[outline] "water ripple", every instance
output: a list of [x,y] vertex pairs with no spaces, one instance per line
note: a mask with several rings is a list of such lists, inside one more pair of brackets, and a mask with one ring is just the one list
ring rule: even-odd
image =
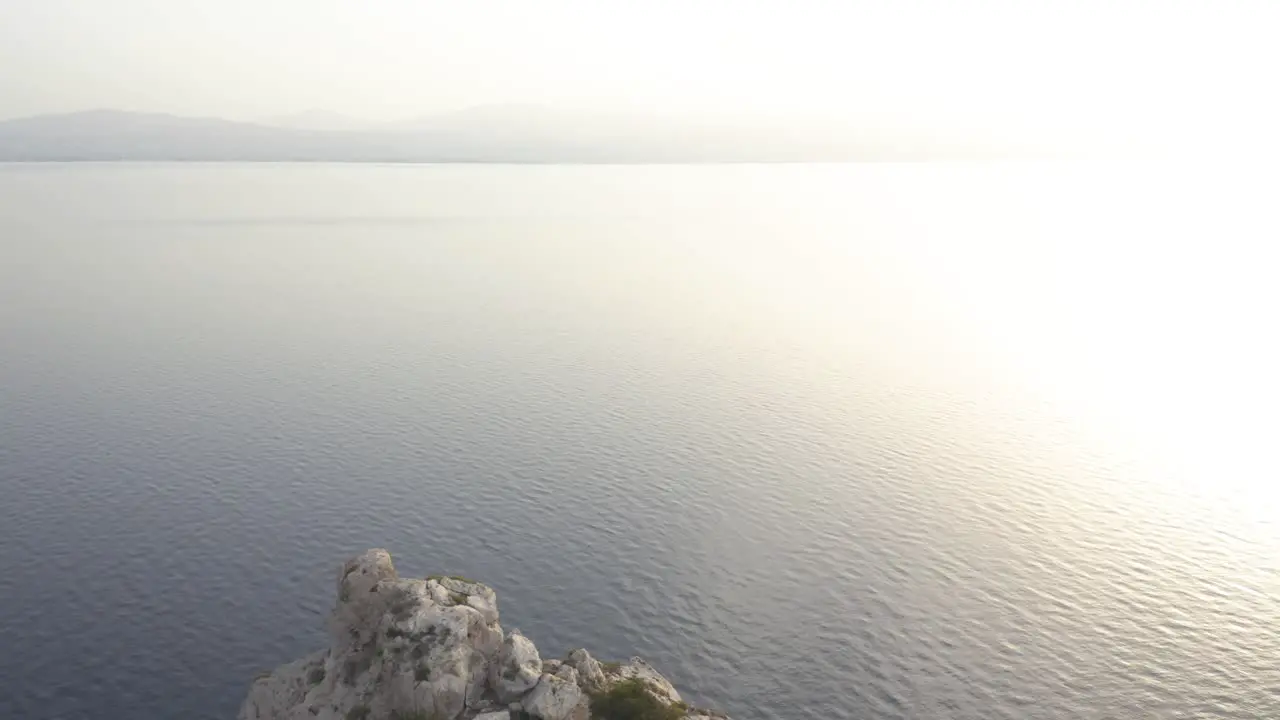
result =
[[[357,175],[387,189],[332,218],[310,197],[341,198],[357,176],[282,166],[271,171],[201,170],[172,192],[166,180],[183,169],[50,174],[0,177],[0,239],[9,262],[0,279],[0,718],[231,717],[254,673],[321,646],[334,566],[355,549],[389,546],[403,573],[456,572],[491,580],[502,597],[504,622],[531,635],[548,656],[584,644],[605,658],[644,654],[695,700],[749,718],[1009,719],[1280,718],[1280,542],[1274,528],[1210,491],[1189,511],[1176,484],[1093,443],[1037,400],[937,353],[952,331],[911,315],[912,337],[896,334],[870,309],[838,316],[812,282],[774,287],[785,272],[825,277],[783,251],[801,237],[819,264],[833,234],[874,241],[878,230],[843,210],[776,223],[735,220],[723,198],[677,227],[604,202],[585,215],[597,172],[627,183],[626,169],[564,170],[546,191],[534,171],[482,170],[515,203],[550,202],[549,213],[453,211],[507,201],[459,198],[447,172]],[[917,301],[883,282],[890,254],[865,267],[855,252],[843,281],[881,306],[924,313]],[[905,169],[866,169],[836,178],[872,197]],[[803,170],[723,169],[725,184],[744,172],[784,194]],[[244,187],[298,187],[280,209]],[[66,200],[65,218],[21,214],[46,205],[55,187]],[[144,209],[135,200],[199,188]],[[126,223],[89,223],[116,211]]]

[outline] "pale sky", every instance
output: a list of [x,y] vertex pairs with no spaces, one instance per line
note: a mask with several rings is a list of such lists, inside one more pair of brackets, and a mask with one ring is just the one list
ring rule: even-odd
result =
[[1107,132],[1264,138],[1280,123],[1275,100],[1280,54],[1280,2],[1216,0],[1019,0],[1015,1],[697,0],[624,2],[555,0],[505,2],[466,0],[0,0],[0,118],[101,107],[252,119],[319,108],[373,120],[393,120],[488,103],[535,103],[574,107],[631,107],[661,113],[840,118],[863,124],[995,132]]

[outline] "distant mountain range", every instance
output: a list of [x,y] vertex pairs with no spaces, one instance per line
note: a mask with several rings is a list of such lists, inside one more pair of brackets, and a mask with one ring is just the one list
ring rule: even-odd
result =
[[536,106],[484,106],[401,123],[373,124],[318,110],[256,123],[108,110],[98,110],[0,121],[0,161],[272,161],[574,163],[759,162],[878,160],[988,155],[975,148],[936,142],[851,137],[846,132],[791,126],[758,127],[610,114],[572,113]]

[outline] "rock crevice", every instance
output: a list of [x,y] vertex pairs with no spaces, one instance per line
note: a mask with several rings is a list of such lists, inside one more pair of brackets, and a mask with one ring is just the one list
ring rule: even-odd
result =
[[670,682],[639,657],[625,663],[602,664],[583,649],[572,650],[564,660],[543,660],[534,643],[514,629],[508,634],[500,627],[496,593],[485,584],[459,577],[399,578],[387,550],[373,549],[346,562],[339,571],[335,605],[328,622],[330,647],[282,666],[254,681],[239,713],[239,720],[488,720],[591,720],[593,699],[624,683],[638,680],[670,717],[701,718],[724,716],[687,707]]

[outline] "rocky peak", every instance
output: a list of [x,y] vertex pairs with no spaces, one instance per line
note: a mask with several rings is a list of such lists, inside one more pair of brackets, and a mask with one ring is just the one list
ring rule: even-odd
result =
[[645,692],[671,718],[709,718],[714,714],[686,706],[671,683],[641,659],[603,665],[583,649],[572,650],[565,660],[543,660],[533,642],[515,630],[506,635],[500,625],[496,593],[485,584],[461,577],[431,576],[425,579],[400,579],[387,550],[373,549],[344,563],[337,577],[335,606],[328,621],[330,647],[283,666],[254,681],[238,715],[239,720],[561,720],[625,720],[592,713],[593,702],[604,713],[611,712],[598,700],[616,689]]

